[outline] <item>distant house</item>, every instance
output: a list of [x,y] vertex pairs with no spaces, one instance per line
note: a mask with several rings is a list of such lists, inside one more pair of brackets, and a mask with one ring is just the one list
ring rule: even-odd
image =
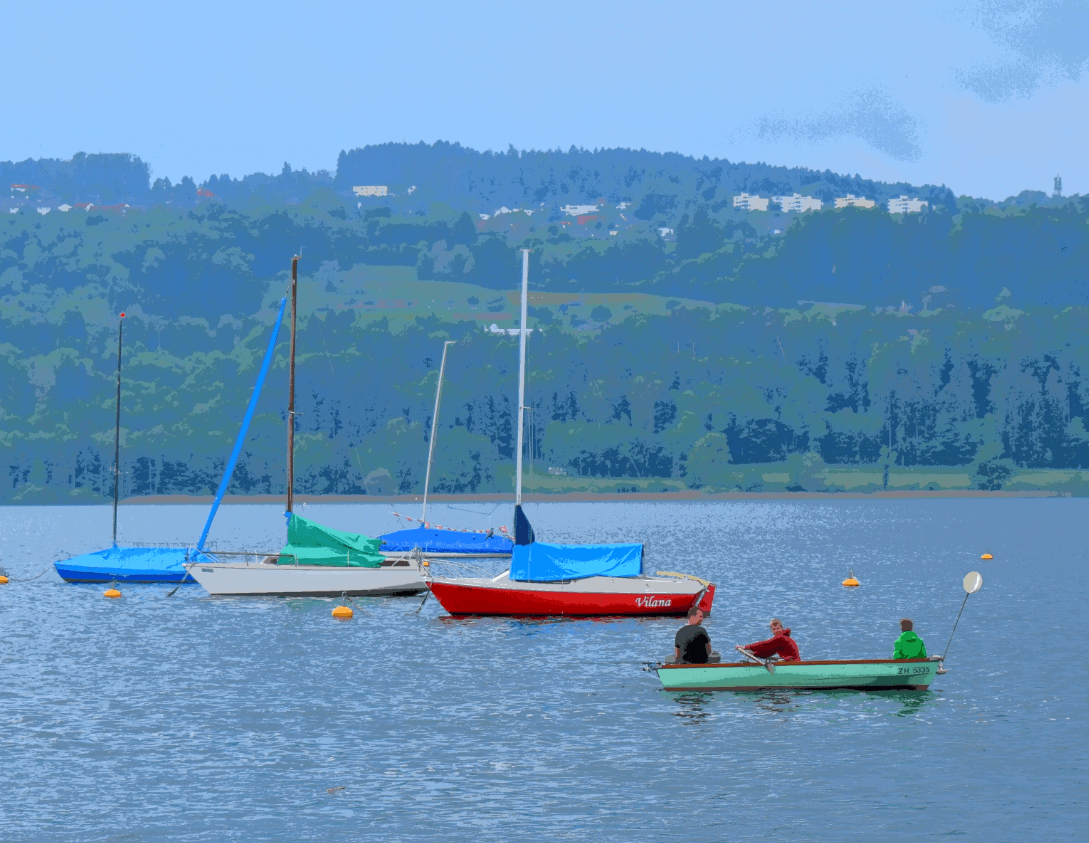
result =
[[616,208],[622,212],[624,210],[632,204],[629,202],[621,202],[617,204]]
[[928,202],[924,200],[911,199],[905,195],[901,195],[900,197],[888,200],[888,207],[889,213],[916,213],[921,212],[923,208],[928,206]]
[[663,237],[674,236],[674,229],[666,227],[659,227],[658,230],[660,236]]
[[74,207],[83,210],[88,211],[95,207],[93,203],[76,203]]
[[591,221],[597,220],[600,218],[596,215],[589,214],[585,215],[581,215],[576,218],[577,224],[581,226],[586,224]]
[[46,215],[51,212],[51,207],[39,207],[35,210],[41,215]]
[[72,206],[67,204],[62,204],[57,207],[57,211],[68,213],[72,208]]
[[217,196],[209,190],[202,188],[198,188],[197,193],[198,197],[210,198],[214,198]]
[[[488,329],[489,332],[493,334],[503,334],[515,336],[520,334],[520,329],[516,328],[508,329],[500,328],[497,324],[493,322]],[[527,335],[532,333],[534,329],[528,327],[526,331]]]
[[803,212],[821,210],[823,205],[821,200],[795,193],[790,196],[773,196],[771,201],[779,204],[783,212]]
[[480,213],[477,215],[481,218],[480,219],[485,221],[489,219],[490,219],[491,215],[489,214],[484,213]]
[[39,186],[27,184],[12,184],[11,189],[16,191],[25,193],[29,190],[40,190]]
[[836,209],[851,207],[874,208],[876,204],[875,200],[871,200],[861,197],[857,197],[849,193],[846,197],[838,197],[834,199],[834,205]]
[[569,205],[561,206],[560,209],[565,215],[577,217],[595,213],[599,211],[599,205]]
[[353,186],[353,191],[356,196],[363,197],[370,196],[383,197],[388,196],[388,186],[382,185],[369,185],[365,186]]
[[733,207],[742,209],[748,211],[768,211],[769,200],[756,195],[751,195],[744,192],[733,198]]

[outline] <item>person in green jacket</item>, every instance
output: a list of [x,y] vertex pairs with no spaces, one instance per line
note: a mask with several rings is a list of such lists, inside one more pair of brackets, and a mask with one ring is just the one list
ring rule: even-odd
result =
[[913,622],[906,618],[901,620],[901,635],[896,639],[893,659],[927,658],[927,654],[924,642],[913,630]]

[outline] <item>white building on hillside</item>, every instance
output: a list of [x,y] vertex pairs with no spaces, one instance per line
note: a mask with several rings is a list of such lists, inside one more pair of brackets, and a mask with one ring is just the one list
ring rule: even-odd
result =
[[783,212],[801,212],[821,210],[823,204],[821,200],[795,193],[790,196],[773,196],[772,201],[780,205]]
[[769,200],[756,195],[750,195],[744,192],[733,198],[733,207],[742,209],[748,211],[768,211]]
[[851,207],[874,208],[876,204],[874,200],[870,200],[863,197],[857,197],[849,193],[846,197],[839,197],[834,199],[835,208],[839,209],[847,207]]
[[904,194],[899,197],[888,201],[888,207],[889,213],[919,213],[923,208],[928,206],[928,202],[924,200],[910,199]]
[[376,196],[381,197],[388,196],[388,186],[382,185],[370,185],[368,186],[353,186],[353,191],[355,195],[360,197],[371,196]]
[[569,205],[561,206],[560,209],[564,214],[577,217],[596,213],[600,210],[598,205]]

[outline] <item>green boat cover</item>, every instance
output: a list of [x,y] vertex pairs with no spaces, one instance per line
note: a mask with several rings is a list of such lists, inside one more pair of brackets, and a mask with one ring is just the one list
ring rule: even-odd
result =
[[282,549],[278,564],[295,564],[295,556],[299,565],[318,565],[338,567],[380,567],[384,557],[379,551],[380,541],[363,535],[344,532],[327,527],[301,517],[293,513],[288,513],[288,544]]

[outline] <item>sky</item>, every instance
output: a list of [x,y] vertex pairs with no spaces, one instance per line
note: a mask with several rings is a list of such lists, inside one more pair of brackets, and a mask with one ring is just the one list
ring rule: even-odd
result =
[[150,163],[154,178],[279,172],[282,167],[334,170],[339,151],[387,141],[449,141],[482,150],[626,147],[818,169],[888,181],[945,184],[959,195],[1002,199],[1026,189],[1052,191],[1053,176],[1062,175],[1064,194],[1089,193],[1089,36],[1089,3],[1063,0],[878,3],[583,2],[442,4],[417,2],[231,3],[64,3],[42,0],[5,8],[5,47],[0,53],[0,160],[70,156],[76,152],[132,152]]

